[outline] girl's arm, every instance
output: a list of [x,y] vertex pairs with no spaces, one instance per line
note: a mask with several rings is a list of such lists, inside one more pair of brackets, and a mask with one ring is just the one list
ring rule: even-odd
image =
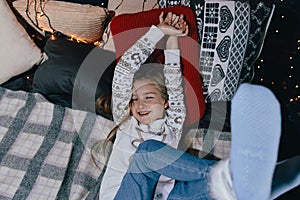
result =
[[184,19],[184,14],[178,15],[169,12],[164,20],[162,13],[160,16],[160,23],[158,26],[168,37],[166,42],[165,59],[165,65],[164,70],[165,80],[169,98],[169,109],[167,109],[167,124],[172,130],[175,134],[176,140],[177,138],[178,142],[181,136],[184,122],[186,115],[186,108],[184,102],[184,97],[182,83],[182,75],[180,61],[180,54],[178,41],[178,37],[183,37],[188,35],[189,27]]
[[182,75],[180,63],[180,53],[179,49],[170,49],[164,51],[165,55],[165,64],[164,68],[165,82],[167,89],[169,98],[168,102],[170,107],[166,110],[167,114],[167,124],[172,130],[175,134],[176,139],[180,139],[182,132],[183,124],[185,119],[186,113],[186,108],[184,102],[184,97],[182,83]]
[[146,60],[154,50],[156,44],[165,34],[156,27],[157,26],[152,26],[149,31],[136,42],[131,48],[126,51],[120,59],[115,69],[114,74],[112,86],[112,109],[114,121],[118,124],[129,114],[129,103],[131,99],[132,95],[132,90],[133,78],[135,73]]

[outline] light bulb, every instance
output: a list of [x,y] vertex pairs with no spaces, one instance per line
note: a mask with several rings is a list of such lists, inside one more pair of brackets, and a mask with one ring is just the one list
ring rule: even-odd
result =
[[102,44],[98,41],[97,41],[93,43],[95,47],[96,46],[100,46]]
[[50,36],[50,40],[55,40],[56,39],[54,35],[53,34]]

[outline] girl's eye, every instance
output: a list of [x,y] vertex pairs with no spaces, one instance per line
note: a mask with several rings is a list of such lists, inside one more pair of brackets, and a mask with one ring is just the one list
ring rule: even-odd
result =
[[132,98],[131,101],[133,102],[137,101],[137,98]]
[[149,96],[145,98],[148,99],[146,100],[152,99],[155,97]]

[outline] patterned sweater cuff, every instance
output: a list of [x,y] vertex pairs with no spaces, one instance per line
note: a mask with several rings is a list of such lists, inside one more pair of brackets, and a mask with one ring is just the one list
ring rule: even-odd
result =
[[152,25],[148,32],[142,37],[147,38],[151,39],[150,40],[154,45],[158,43],[158,41],[159,41],[164,37],[164,33],[158,28],[156,26]]
[[180,50],[178,49],[175,49],[171,50],[166,50],[164,51],[165,57],[165,63],[180,63]]

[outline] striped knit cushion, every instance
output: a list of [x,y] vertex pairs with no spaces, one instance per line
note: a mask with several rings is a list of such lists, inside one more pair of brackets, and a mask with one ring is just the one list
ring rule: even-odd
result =
[[[57,31],[65,35],[87,43],[91,43],[102,40],[102,36],[106,26],[106,21],[110,13],[107,9],[102,7],[85,4],[81,4],[61,1],[46,0],[40,3],[40,0],[17,0],[13,2],[13,6],[26,21],[38,31],[42,34],[45,35],[44,31],[51,32]],[[28,13],[25,12],[28,7]]]

